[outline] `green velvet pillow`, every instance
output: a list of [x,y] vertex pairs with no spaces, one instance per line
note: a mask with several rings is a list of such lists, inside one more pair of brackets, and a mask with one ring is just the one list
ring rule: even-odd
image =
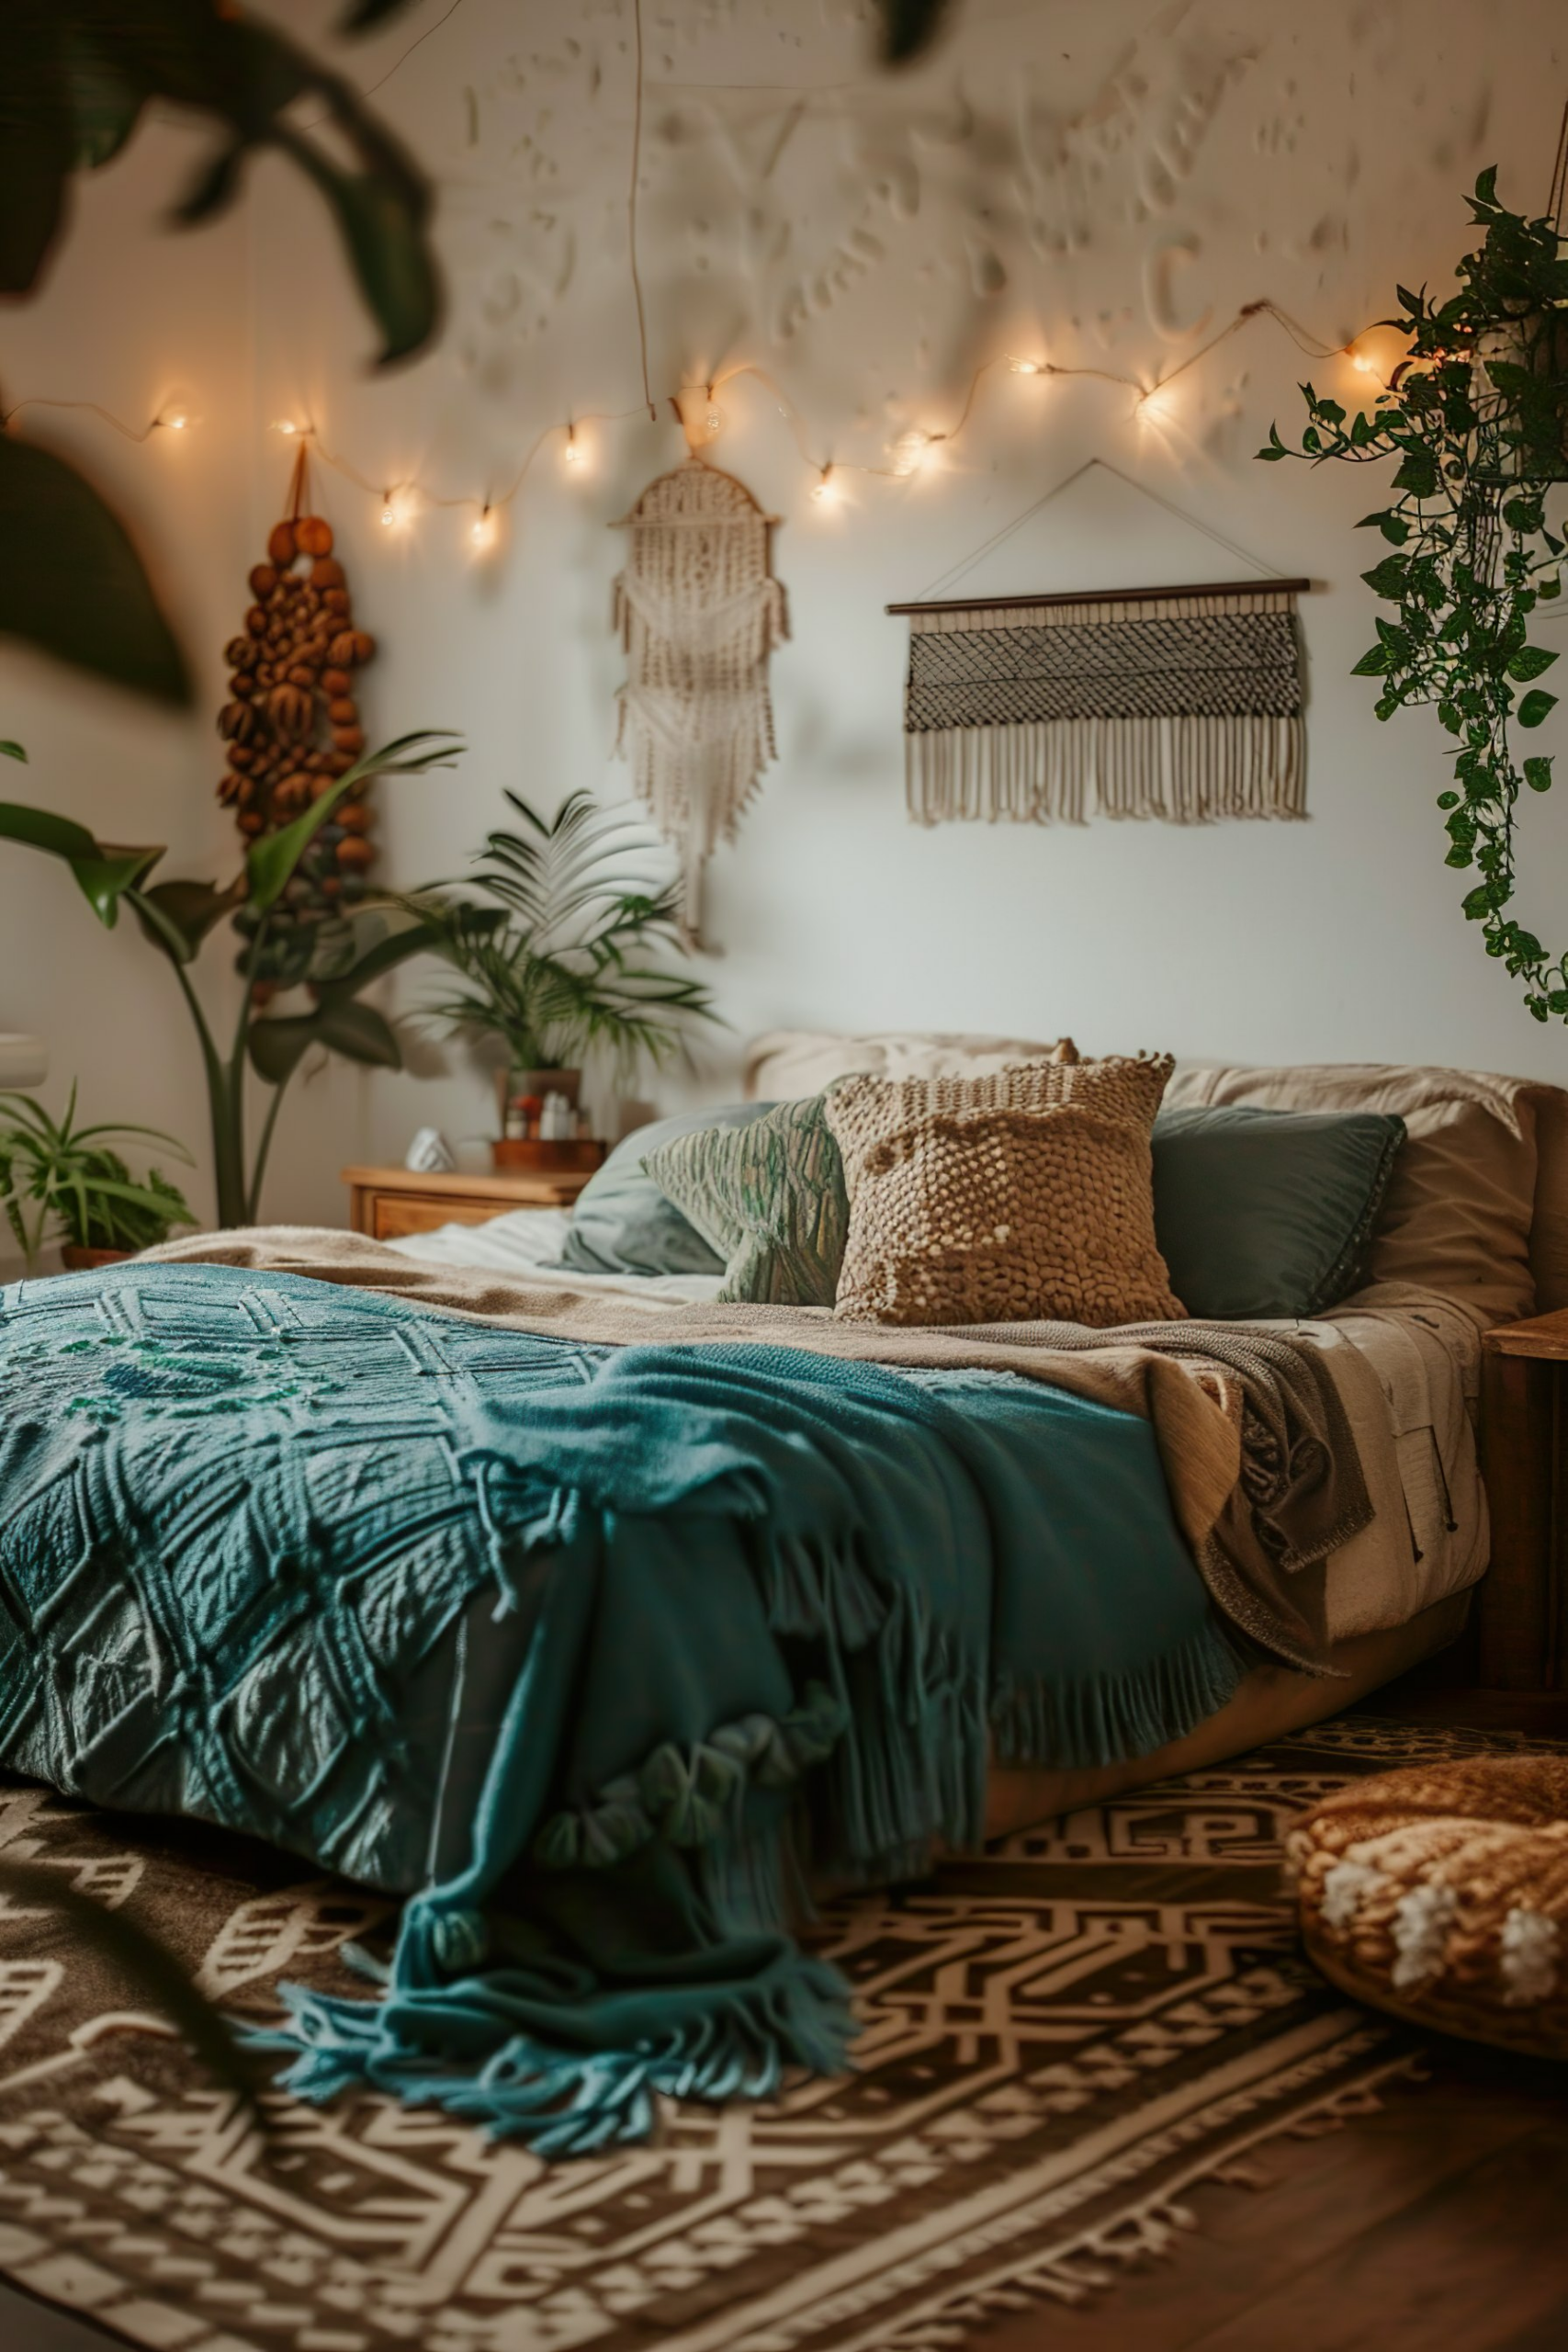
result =
[[1216,1319],[1305,1317],[1324,1312],[1352,1290],[1405,1128],[1398,1116],[1369,1113],[1307,1113],[1234,1106],[1192,1106],[1163,1110],[1155,1122],[1152,1141],[1156,1233],[1174,1292],[1192,1316]]
[[717,1296],[728,1302],[832,1306],[848,1234],[848,1204],[839,1148],[825,1121],[820,1097],[778,1104],[743,1128],[710,1127],[671,1139],[646,1155],[643,1164],[665,1194],[727,1260],[726,1282]]
[[745,1102],[675,1114],[636,1129],[616,1146],[577,1198],[559,1264],[577,1272],[624,1276],[709,1275],[723,1272],[726,1255],[716,1250],[644,1170],[644,1157],[666,1140],[701,1129],[744,1125],[774,1107],[768,1102]]

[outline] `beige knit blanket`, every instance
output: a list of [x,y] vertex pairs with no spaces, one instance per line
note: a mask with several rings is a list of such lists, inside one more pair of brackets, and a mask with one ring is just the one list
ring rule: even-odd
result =
[[1268,1652],[1308,1671],[1326,1671],[1323,1566],[1332,1552],[1368,1524],[1373,1514],[1348,1419],[1321,1352],[1305,1337],[1188,1320],[1118,1329],[1113,1334],[1055,1322],[915,1329],[839,1322],[828,1309],[734,1305],[666,1306],[656,1315],[625,1296],[521,1282],[480,1271],[423,1263],[363,1236],[327,1228],[268,1227],[186,1237],[144,1253],[151,1262],[226,1264],[367,1288],[442,1313],[590,1344],[685,1347],[745,1341],[887,1365],[1016,1372],[1152,1422],[1175,1514],[1215,1601],[1235,1626]]

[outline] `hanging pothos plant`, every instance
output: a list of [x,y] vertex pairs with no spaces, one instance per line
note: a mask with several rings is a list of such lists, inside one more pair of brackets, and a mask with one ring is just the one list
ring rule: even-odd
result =
[[1457,742],[1452,787],[1438,795],[1450,842],[1447,864],[1480,874],[1462,903],[1466,917],[1482,924],[1487,951],[1524,985],[1525,1003],[1537,1020],[1568,1016],[1568,953],[1554,954],[1514,918],[1517,810],[1523,788],[1544,793],[1552,783],[1552,758],[1516,752],[1517,731],[1539,729],[1558,698],[1536,682],[1558,661],[1557,651],[1529,640],[1537,605],[1560,596],[1565,531],[1547,519],[1552,489],[1568,479],[1568,253],[1554,218],[1517,215],[1496,201],[1495,168],[1481,175],[1470,204],[1485,237],[1457,266],[1458,290],[1441,301],[1399,288],[1402,315],[1382,322],[1408,338],[1408,353],[1371,411],[1348,417],[1341,404],[1303,385],[1310,419],[1298,449],[1287,446],[1274,426],[1261,458],[1367,463],[1396,457],[1393,503],[1363,518],[1393,549],[1362,577],[1393,609],[1353,673],[1382,680],[1376,715],[1385,720],[1405,704],[1435,704],[1442,726]]

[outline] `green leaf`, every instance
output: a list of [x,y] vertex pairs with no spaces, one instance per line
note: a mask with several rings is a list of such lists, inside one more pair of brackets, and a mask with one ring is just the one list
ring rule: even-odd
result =
[[203,1996],[177,1956],[119,1912],[113,1912],[73,1883],[59,1869],[0,1855],[0,1892],[17,1904],[59,1915],[68,1923],[73,1944],[91,1956],[91,1966],[120,1973],[130,1988],[166,2018],[193,2049],[211,2075],[243,2102],[255,2122],[267,2129],[258,2100],[255,2072],[248,2056],[240,2050],[222,2014]]
[[1368,650],[1354,666],[1351,674],[1357,676],[1376,676],[1385,674],[1391,666],[1392,655],[1386,644],[1380,643]]
[[249,1040],[250,1059],[258,1075],[275,1087],[285,1084],[306,1054],[318,1046],[365,1065],[393,1069],[401,1068],[402,1053],[389,1023],[375,1008],[348,1000],[333,1000],[310,1014],[259,1020],[252,1025]]
[[0,632],[28,640],[52,656],[168,703],[183,706],[191,701],[191,684],[182,653],[153,594],[134,548],[121,524],[83,477],[62,460],[8,434],[0,434],[0,547],[13,552],[0,569]]
[[132,892],[129,901],[146,936],[180,965],[194,962],[207,935],[225,915],[233,912],[244,900],[244,882],[241,876],[225,889],[198,882],[173,880]]
[[53,10],[37,7],[28,10],[21,26],[10,27],[0,91],[0,294],[27,293],[37,281],[63,222],[74,141],[65,84],[65,51],[62,28]]
[[1526,683],[1540,675],[1559,659],[1558,651],[1538,646],[1525,645],[1517,651],[1507,664],[1507,675],[1516,682]]
[[1517,718],[1519,725],[1529,729],[1539,727],[1556,705],[1557,697],[1545,690],[1537,688],[1526,695],[1518,707]]
[[1390,600],[1397,599],[1404,594],[1411,559],[1394,554],[1382,560],[1377,566],[1362,574],[1362,579],[1380,596]]
[[53,813],[17,804],[0,803],[0,841],[10,841],[65,860],[100,922],[108,929],[116,925],[120,897],[136,888],[164,853],[162,848],[124,849],[100,845],[87,829]]
[[248,903],[257,913],[265,913],[276,904],[310,843],[338,806],[378,774],[423,774],[434,765],[448,765],[461,746],[461,739],[448,730],[422,730],[398,739],[379,750],[364,755],[292,824],[253,842],[247,854]]
[[1524,779],[1530,788],[1538,792],[1544,792],[1550,789],[1552,780],[1552,757],[1538,755],[1525,759],[1523,765]]
[[28,753],[22,745],[13,741],[0,741],[0,756],[6,756],[25,763],[28,760]]

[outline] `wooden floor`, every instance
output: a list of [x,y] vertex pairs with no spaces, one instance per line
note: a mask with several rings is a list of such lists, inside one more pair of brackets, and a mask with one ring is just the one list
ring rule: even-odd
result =
[[[1433,2042],[1427,2080],[1393,2092],[1381,2110],[1313,2140],[1272,2143],[1257,2160],[1267,2191],[1215,2185],[1185,2199],[1197,2225],[1169,2258],[1126,2278],[1088,2307],[1044,2306],[976,2337],[975,2352],[1568,2352],[1568,2069],[1453,2041]],[[1352,1712],[1568,1739],[1568,1693],[1520,1696],[1465,1689],[1446,1656],[1371,1697]]]

